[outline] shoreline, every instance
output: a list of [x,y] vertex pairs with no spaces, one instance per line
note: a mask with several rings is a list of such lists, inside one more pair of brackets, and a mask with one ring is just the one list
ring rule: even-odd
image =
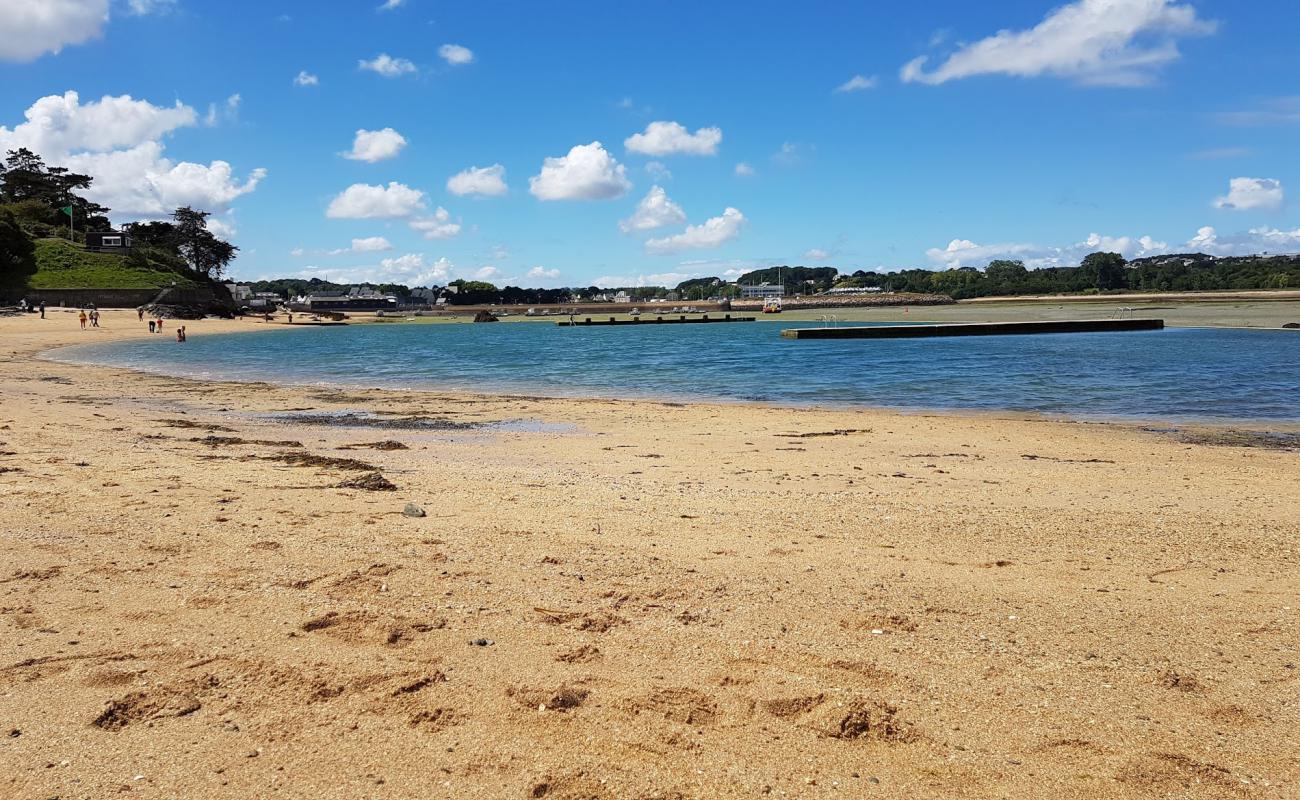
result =
[[[779,409],[841,413],[869,412],[910,416],[946,416],[1044,422],[1103,424],[1131,427],[1168,426],[1227,429],[1250,427],[1285,433],[1300,432],[1300,415],[1293,419],[1260,417],[1188,417],[1097,415],[1001,408],[903,406],[855,404],[804,403],[701,396],[606,394],[579,391],[569,394],[524,388],[452,387],[433,385],[388,386],[361,382],[320,380],[309,382],[298,382],[266,377],[243,380],[223,376],[201,377],[163,369],[152,369],[71,358],[63,359],[55,357],[58,351],[82,346],[87,343],[62,343],[27,353],[32,359],[75,366],[87,366],[196,382],[200,384],[212,382],[242,386],[272,385],[289,389],[309,389],[326,387],[349,391],[372,391],[451,396],[463,400],[537,399],[558,402],[612,402],[699,406]],[[241,322],[221,321],[220,328],[211,335],[222,335],[289,328],[260,322],[246,325]],[[361,317],[355,324],[396,324],[384,318]],[[127,334],[114,337],[114,342],[149,334]],[[1236,329],[1229,326],[1186,326],[1193,327]],[[1271,330],[1249,327],[1240,330]]]
[[1300,419],[1213,417],[1192,418],[1144,417],[1113,415],[1058,414],[1006,408],[936,407],[908,407],[869,405],[842,405],[699,397],[602,395],[589,393],[561,394],[544,391],[528,391],[476,389],[430,385],[396,386],[330,381],[302,382],[268,379],[239,380],[225,377],[204,377],[97,362],[53,358],[48,355],[71,344],[34,354],[33,358],[40,361],[74,367],[88,367],[190,382],[197,385],[214,384],[236,387],[272,386],[289,390],[332,389],[357,392],[380,392],[456,399],[460,401],[527,401],[651,404],[673,407],[686,406],[721,408],[758,408],[772,410],[811,411],[845,414],[860,412],[898,415],[904,417],[945,417],[1059,424],[1113,425],[1132,428],[1156,426],[1209,429],[1267,428],[1271,432],[1300,432]]
[[[600,797],[914,796],[1286,798],[1300,785],[1300,763],[1285,743],[1300,737],[1293,707],[1300,622],[1290,587],[1300,586],[1298,453],[1225,438],[1182,438],[1115,424],[739,405],[582,400],[221,383],[36,359],[36,354],[81,332],[0,318],[0,549],[0,720],[0,784],[8,795],[261,797],[279,787],[324,798],[369,796]],[[321,423],[320,413],[366,410],[383,422],[371,428]],[[396,488],[370,492],[354,481],[375,472]],[[195,337],[242,323],[191,323]]]

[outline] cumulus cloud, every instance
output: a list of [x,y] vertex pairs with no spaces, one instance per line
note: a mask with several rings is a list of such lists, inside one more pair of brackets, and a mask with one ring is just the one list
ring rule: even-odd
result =
[[385,237],[379,236],[352,239],[350,247],[336,249],[328,251],[328,255],[339,255],[347,253],[386,251],[392,249],[392,245]]
[[0,152],[25,147],[42,156],[48,163],[63,166],[94,177],[93,185],[84,195],[90,200],[112,208],[115,219],[168,216],[177,206],[187,205],[217,214],[225,212],[233,200],[254,190],[267,171],[255,168],[244,180],[237,179],[229,162],[215,160],[206,165],[168,160],[161,139],[176,129],[198,125],[198,116],[194,109],[177,101],[173,106],[159,106],[125,95],[81,103],[78,93],[71,91],[38,99],[25,113],[26,121],[11,128],[0,126]]
[[456,44],[444,44],[439,47],[438,54],[447,63],[454,66],[459,66],[468,64],[474,62],[474,54],[469,48]]
[[1284,193],[1281,181],[1274,179],[1238,177],[1230,179],[1228,195],[1215,198],[1214,206],[1221,209],[1242,210],[1277,210],[1283,205]]
[[878,79],[875,75],[870,77],[859,75],[855,75],[844,83],[835,88],[834,93],[847,93],[868,90],[874,88],[878,85]]
[[803,253],[803,258],[808,261],[819,262],[824,261],[830,257],[830,253],[828,251],[818,248],[812,248]]
[[239,109],[242,103],[242,97],[238,92],[229,96],[223,104],[210,103],[204,121],[204,126],[213,127],[224,121],[228,123],[237,123],[239,119]]
[[315,86],[320,83],[317,75],[310,73],[305,70],[301,70],[294,79],[293,83],[297,86]]
[[474,272],[474,279],[482,281],[488,281],[498,277],[502,273],[494,266],[489,265],[481,267]]
[[926,253],[930,260],[946,268],[971,267],[983,268],[992,260],[1003,259],[1022,260],[1029,269],[1078,265],[1083,257],[1093,252],[1116,252],[1130,259],[1169,253],[1169,245],[1148,236],[1135,237],[1124,236],[1116,237],[1092,233],[1082,241],[1066,246],[1041,246],[1029,243],[1007,243],[981,245],[969,240],[954,239],[944,248],[930,248]]
[[435,240],[449,239],[457,236],[462,227],[460,223],[452,221],[450,213],[444,207],[438,207],[431,216],[413,219],[408,223],[411,229],[421,233],[426,239]]
[[527,272],[527,277],[542,280],[555,280],[560,276],[561,272],[558,268],[547,269],[539,265],[534,267]]
[[416,72],[416,66],[410,61],[403,58],[394,58],[385,53],[381,53],[370,61],[362,60],[357,61],[359,69],[370,71],[387,78],[394,78]]
[[352,151],[341,154],[344,158],[372,163],[396,157],[407,144],[407,140],[390,126],[381,130],[371,131],[363,129],[356,130]]
[[377,264],[332,267],[308,266],[297,272],[296,277],[309,279],[314,277],[333,282],[346,284],[377,283],[394,283],[411,286],[445,285],[456,270],[454,264],[444,257],[430,263],[425,260],[424,254],[409,253],[400,256],[384,258]]
[[747,220],[739,210],[728,206],[721,216],[708,219],[702,224],[689,226],[682,233],[662,238],[646,240],[645,247],[647,252],[653,254],[667,254],[693,249],[715,248],[737,237]]
[[1197,233],[1187,244],[1186,249],[1190,252],[1199,252],[1219,256],[1230,256],[1251,255],[1265,252],[1275,254],[1289,254],[1300,253],[1300,228],[1289,230],[1262,227],[1223,237],[1219,236],[1213,227],[1206,226],[1198,229]]
[[29,2],[6,2],[0,12],[4,22],[0,26],[0,61],[23,62],[32,61],[47,53],[58,54],[65,46],[82,44],[102,35],[102,30],[109,17],[109,0],[34,0]]
[[686,216],[682,208],[670,199],[663,188],[655,184],[649,191],[646,196],[639,201],[634,212],[630,217],[619,222],[619,226],[623,233],[627,234],[645,231],[686,222]]
[[398,218],[411,216],[424,208],[425,193],[409,187],[393,180],[387,186],[358,183],[352,185],[331,200],[325,215],[330,218],[348,219]]
[[676,154],[697,155],[715,155],[722,138],[722,131],[716,127],[699,128],[693,135],[683,126],[674,121],[654,121],[649,124],[643,133],[634,134],[626,139],[624,143],[627,151],[653,156],[663,156]]
[[598,140],[589,144],[574,146],[566,156],[545,158],[539,174],[529,179],[530,191],[537,198],[543,200],[582,200],[611,199],[623,196],[632,186],[626,175],[626,168],[612,157]]
[[1069,78],[1088,85],[1137,86],[1151,83],[1157,70],[1180,57],[1176,41],[1182,37],[1209,35],[1216,29],[1216,23],[1199,19],[1193,6],[1173,0],[1077,0],[1052,10],[1037,26],[1027,30],[1004,30],[954,51],[942,64],[926,72],[927,56],[918,57],[902,67],[899,75],[904,82],[917,82],[934,85],[971,76],[997,74],[1021,77],[1052,76]]
[[756,175],[756,170],[749,164],[745,162],[740,162],[735,165],[734,170],[734,174],[739,177],[750,177]]
[[509,190],[504,180],[505,172],[505,167],[499,164],[494,164],[488,167],[480,168],[475,166],[464,170],[449,178],[446,185],[448,191],[459,196],[471,195],[498,196],[504,194]]

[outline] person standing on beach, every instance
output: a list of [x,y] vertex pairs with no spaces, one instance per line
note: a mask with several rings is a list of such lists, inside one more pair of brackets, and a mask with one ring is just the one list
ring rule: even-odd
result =
[[142,307],[138,308],[138,312],[139,320],[142,321],[144,320],[144,309],[145,308]]
[[87,319],[88,319],[86,312],[83,308],[79,313],[79,317],[80,325],[83,330],[86,328]]
[[91,310],[90,315],[91,327],[98,328],[99,326],[99,312],[96,308]]
[[152,319],[148,321],[148,327],[149,333],[153,334],[155,331],[155,321]]
[[44,301],[42,300],[39,305],[40,318],[45,319],[46,306]]

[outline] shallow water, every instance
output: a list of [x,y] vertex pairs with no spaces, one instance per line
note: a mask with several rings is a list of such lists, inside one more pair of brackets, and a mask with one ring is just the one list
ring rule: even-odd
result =
[[1168,329],[1164,331],[886,340],[795,340],[779,337],[780,328],[811,325],[762,321],[750,323],[661,327],[563,328],[547,323],[357,325],[333,328],[277,329],[225,336],[194,336],[185,344],[162,338],[66,348],[56,357],[191,377],[312,384],[507,392],[544,395],[767,402],[795,405],[921,409],[1005,410],[1074,417],[1224,421],[1265,420],[1300,421],[1300,335],[1284,331],[1213,329]]

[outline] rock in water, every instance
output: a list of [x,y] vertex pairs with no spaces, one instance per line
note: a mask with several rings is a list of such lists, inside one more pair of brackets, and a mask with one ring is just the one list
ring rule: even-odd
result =
[[500,320],[497,317],[488,311],[482,310],[475,315],[473,322],[477,323],[484,322],[496,322]]

